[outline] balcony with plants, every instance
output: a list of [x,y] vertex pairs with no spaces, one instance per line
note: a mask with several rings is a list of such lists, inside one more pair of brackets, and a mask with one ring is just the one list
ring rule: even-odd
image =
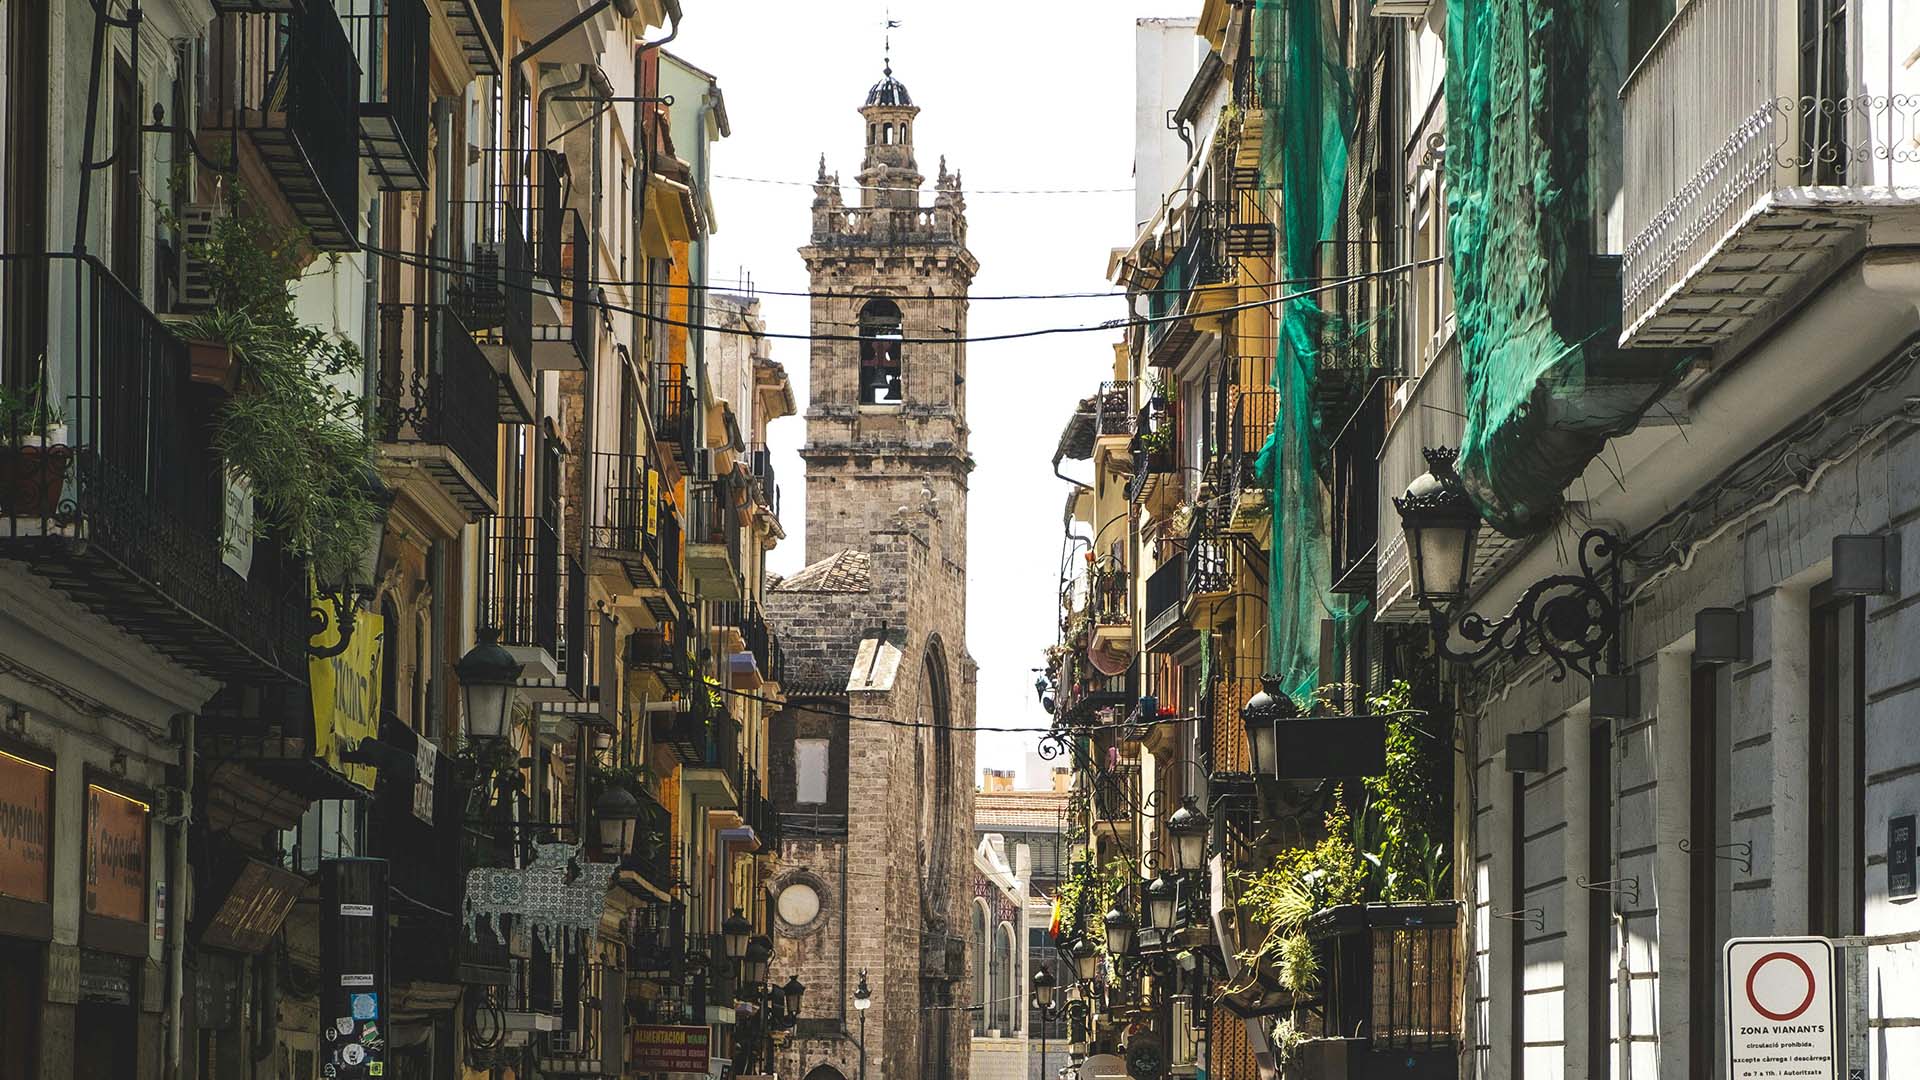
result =
[[207,306],[201,313],[162,321],[102,264],[86,255],[0,255],[0,280],[14,315],[0,331],[0,553],[29,562],[58,588],[190,669],[240,683],[304,684],[307,666],[308,567],[329,588],[363,576],[384,512],[362,400],[336,384],[362,367],[358,350],[294,316],[291,290],[301,266],[299,231],[273,225],[249,203],[238,200],[215,216],[185,252],[205,276]]
[[278,10],[228,8],[215,17],[207,45],[207,74],[198,141],[217,158],[224,151],[237,169],[240,181],[265,199],[273,191],[308,234],[307,241],[322,251],[356,250],[362,133],[358,107],[364,78],[351,42],[333,5],[292,3]]
[[[1368,702],[1368,712],[1385,717],[1385,764],[1371,776],[1343,778],[1322,821],[1306,823],[1307,839],[1269,852],[1264,864],[1244,875],[1240,910],[1259,930],[1260,945],[1247,958],[1274,989],[1265,1007],[1279,1017],[1270,1035],[1283,1067],[1301,1074],[1361,1079],[1390,1076],[1455,1077],[1461,1041],[1460,983],[1466,958],[1460,951],[1450,858],[1452,761],[1449,745],[1422,728],[1434,718],[1404,716],[1409,694],[1403,682]],[[1278,748],[1283,760],[1289,751],[1284,735]]]
[[1148,402],[1136,412],[1130,449],[1132,456],[1132,475],[1127,486],[1128,503],[1155,509],[1163,508],[1182,489],[1177,435],[1178,421],[1168,402],[1164,381],[1156,379]]

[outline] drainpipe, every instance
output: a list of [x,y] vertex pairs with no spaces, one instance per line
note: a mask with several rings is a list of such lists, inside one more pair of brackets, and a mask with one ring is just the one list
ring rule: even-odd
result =
[[183,1075],[185,1029],[184,1020],[184,960],[188,891],[188,833],[192,818],[196,716],[190,711],[175,716],[175,730],[181,748],[178,771],[178,811],[162,819],[168,827],[168,910],[166,914],[166,958],[169,1010],[166,1028],[165,1077],[176,1080]]

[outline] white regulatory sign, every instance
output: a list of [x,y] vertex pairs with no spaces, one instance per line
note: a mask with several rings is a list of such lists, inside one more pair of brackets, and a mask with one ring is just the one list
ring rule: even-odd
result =
[[1836,1007],[1834,947],[1826,938],[1738,938],[1727,941],[1724,954],[1729,1031],[1729,1080],[1838,1080],[1839,1014]]

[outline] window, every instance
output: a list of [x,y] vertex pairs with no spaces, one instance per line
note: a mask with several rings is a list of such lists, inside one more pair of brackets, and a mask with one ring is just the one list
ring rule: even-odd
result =
[[1438,171],[1427,170],[1418,178],[1419,196],[1414,211],[1415,258],[1422,263],[1414,272],[1414,340],[1412,344],[1416,368],[1409,374],[1418,375],[1435,359],[1450,337],[1453,329],[1453,298],[1448,257],[1445,191]]
[[828,800],[828,775],[829,745],[826,739],[796,739],[795,744],[795,801],[802,804],[825,804]]
[[1864,819],[1865,758],[1860,719],[1864,715],[1865,610],[1862,598],[1847,598],[1823,604],[1816,595],[1811,614],[1808,823],[1808,932],[1827,937],[1863,933],[1865,868]]
[[1844,99],[1851,93],[1848,58],[1847,0],[1801,0],[1800,36],[1801,96],[1796,120],[1800,127],[1800,177],[1802,184],[1841,185],[1848,183],[1846,129],[1849,112]]
[[991,972],[992,996],[990,1002],[993,1019],[989,1026],[1004,1036],[1014,1035],[1014,973],[1015,961],[1014,936],[1011,924],[1002,921],[997,928],[994,938]]
[[862,307],[859,319],[860,371],[860,404],[899,404],[902,400],[902,316],[899,307],[889,299],[875,298]]
[[975,1036],[984,1036],[988,1027],[988,1015],[990,1010],[987,993],[990,965],[986,947],[987,937],[988,914],[984,903],[976,899],[974,903],[969,945],[973,969],[974,1032]]

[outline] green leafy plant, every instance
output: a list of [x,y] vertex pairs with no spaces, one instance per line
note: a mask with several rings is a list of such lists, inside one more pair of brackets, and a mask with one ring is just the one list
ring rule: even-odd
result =
[[30,385],[18,389],[0,385],[0,444],[11,444],[14,439],[44,435],[64,422],[64,415],[57,403],[48,399],[43,378],[38,378]]
[[229,468],[249,482],[255,500],[255,532],[279,532],[295,553],[308,559],[321,583],[337,583],[362,559],[372,526],[386,510],[368,480],[374,465],[365,401],[354,389],[363,360],[353,343],[296,317],[292,289],[306,257],[302,230],[276,225],[238,195],[188,252],[208,265],[212,309],[180,325],[185,336],[221,343],[230,349],[237,374],[233,392],[214,415],[213,444]]

